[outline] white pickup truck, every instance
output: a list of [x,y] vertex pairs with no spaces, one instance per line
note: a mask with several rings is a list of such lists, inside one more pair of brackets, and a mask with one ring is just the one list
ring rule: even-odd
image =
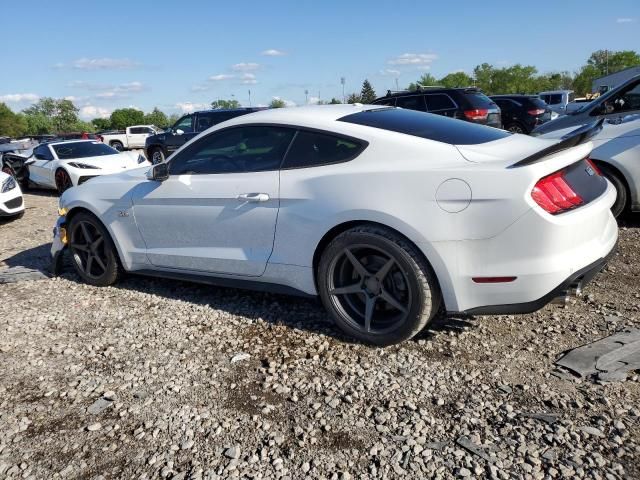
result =
[[130,149],[144,148],[146,139],[148,137],[162,132],[162,130],[153,125],[140,125],[136,126],[127,127],[125,131],[111,132],[106,132],[101,134],[104,143],[114,148],[119,151]]

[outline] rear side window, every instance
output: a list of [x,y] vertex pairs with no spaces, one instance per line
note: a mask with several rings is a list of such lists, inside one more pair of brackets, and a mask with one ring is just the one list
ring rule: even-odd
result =
[[550,105],[562,104],[562,94],[552,94],[548,96],[547,103]]
[[387,99],[383,99],[374,101],[373,104],[380,105],[391,106],[395,106],[396,100],[395,98],[389,98]]
[[147,129],[146,128],[138,127],[132,127],[134,128],[130,128],[130,134],[140,134],[147,133]]
[[283,169],[292,168],[304,168],[343,162],[351,160],[361,153],[366,146],[363,142],[354,139],[317,132],[307,131],[299,131],[286,157],[282,167]]
[[481,92],[473,91],[471,92],[463,92],[462,94],[464,99],[469,102],[472,108],[477,109],[484,109],[495,107],[495,103],[490,98]]
[[409,110],[389,108],[367,110],[345,116],[338,120],[341,121],[388,130],[414,136],[450,144],[464,145],[479,144],[501,139],[510,136],[509,132],[469,122],[465,122],[440,115],[430,114]]
[[538,108],[544,109],[548,106],[547,105],[542,99],[535,97],[530,97],[526,100],[528,100],[528,104],[533,107]]
[[407,109],[422,111],[426,111],[425,99],[423,95],[412,95],[414,96],[401,97],[397,97],[396,102],[396,106]]
[[432,94],[430,95],[426,95],[426,100],[429,111],[437,111],[457,108],[455,104],[448,95],[442,94]]

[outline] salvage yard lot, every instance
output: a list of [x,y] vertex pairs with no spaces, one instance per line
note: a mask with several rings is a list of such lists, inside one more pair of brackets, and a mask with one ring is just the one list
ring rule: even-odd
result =
[[[385,350],[352,343],[331,325],[322,306],[309,300],[132,276],[112,288],[96,288],[81,283],[69,266],[60,278],[0,285],[0,478],[194,478],[254,477],[259,478],[407,478],[452,477],[541,478],[548,477],[640,478],[640,380],[637,371],[623,383],[600,384],[553,376],[553,363],[560,353],[627,327],[640,327],[640,216],[623,219],[618,252],[607,269],[587,288],[585,296],[564,309],[553,305],[531,315],[441,319],[414,340]],[[26,195],[27,212],[21,220],[0,223],[0,269],[19,266],[45,270],[55,217],[58,197],[38,191]]]

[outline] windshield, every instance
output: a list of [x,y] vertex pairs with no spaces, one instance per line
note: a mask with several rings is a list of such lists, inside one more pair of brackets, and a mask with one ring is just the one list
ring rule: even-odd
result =
[[113,148],[100,142],[71,142],[60,144],[52,145],[53,149],[60,160],[76,159],[81,158],[110,155],[118,154],[119,152]]
[[572,112],[569,112],[569,114],[573,115],[587,111],[587,110],[597,102],[600,104],[602,104],[618,94],[622,90],[634,89],[633,84],[639,85],[640,80],[638,77],[634,77],[635,82],[628,82],[610,90],[596,99],[582,106],[578,109]]

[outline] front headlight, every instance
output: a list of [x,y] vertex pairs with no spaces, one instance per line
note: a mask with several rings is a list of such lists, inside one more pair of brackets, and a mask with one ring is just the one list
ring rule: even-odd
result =
[[80,169],[100,169],[100,167],[93,166],[88,164],[73,162],[71,162],[67,165]]
[[9,176],[2,184],[1,190],[0,188],[1,193],[5,193],[17,187],[17,184],[13,176]]
[[142,163],[146,162],[146,158],[142,155],[139,155],[138,158],[137,162],[138,164],[142,164]]

